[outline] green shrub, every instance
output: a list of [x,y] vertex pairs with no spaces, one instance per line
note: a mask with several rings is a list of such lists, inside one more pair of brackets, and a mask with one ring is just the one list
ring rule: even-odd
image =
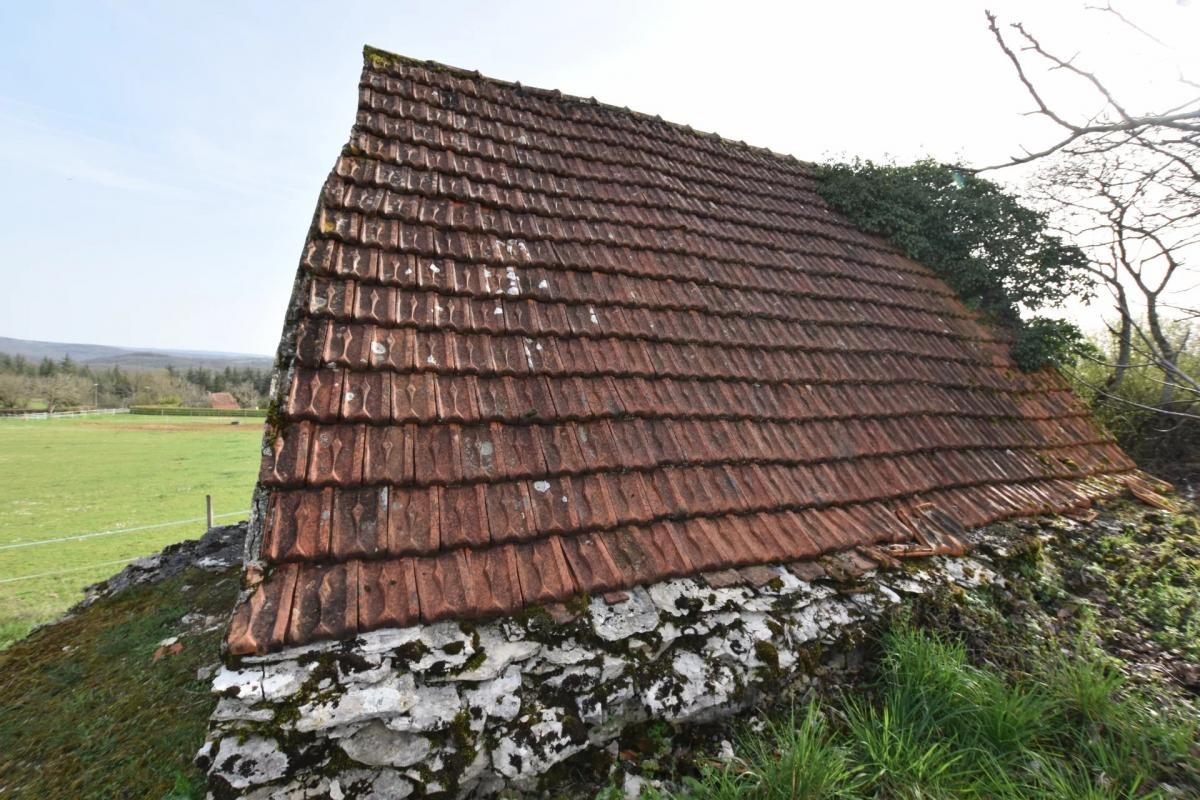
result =
[[825,200],[865,231],[881,234],[912,259],[931,268],[951,286],[968,307],[980,310],[990,322],[1011,329],[1015,335],[1013,358],[1024,371],[1065,363],[1082,336],[1070,323],[1036,317],[1023,322],[1020,310],[1036,311],[1089,292],[1092,285],[1084,268],[1088,260],[1082,251],[1049,232],[1044,214],[1025,207],[996,184],[929,159],[905,166],[864,161],[826,165],[819,168],[820,191]]
[[264,418],[268,415],[266,409],[228,409],[194,408],[157,405],[135,405],[129,407],[129,413],[134,414],[169,416],[239,417]]

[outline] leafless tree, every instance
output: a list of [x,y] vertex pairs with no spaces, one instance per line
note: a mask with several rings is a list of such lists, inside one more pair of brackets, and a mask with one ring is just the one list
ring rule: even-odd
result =
[[23,375],[11,374],[0,374],[0,408],[22,409],[26,407],[31,395],[29,379]]
[[90,381],[80,377],[60,373],[55,375],[39,379],[35,387],[41,394],[47,405],[47,411],[53,412],[64,407],[78,406],[82,403],[91,385]]
[[[1031,114],[1050,120],[1062,133],[1047,144],[1027,149],[1004,163],[978,168],[978,172],[1032,163],[1040,168],[1031,191],[1062,231],[1090,252],[1092,274],[1112,295],[1115,318],[1109,325],[1117,346],[1106,382],[1094,388],[1101,397],[1113,397],[1130,370],[1152,370],[1162,387],[1157,406],[1163,413],[1192,417],[1200,403],[1200,380],[1181,364],[1198,310],[1174,299],[1193,285],[1192,265],[1200,245],[1200,84],[1180,74],[1177,101],[1160,110],[1144,111],[1117,95],[1096,73],[1077,64],[1078,56],[1064,57],[1050,50],[1020,22],[1002,26],[993,13],[987,12],[988,27],[1036,108]],[[1092,96],[1099,111],[1085,117],[1074,117],[1052,99],[1051,81],[1065,78],[1076,94]],[[1110,5],[1090,7],[1091,11],[1110,15],[1128,37],[1144,37],[1160,45],[1161,41]]]

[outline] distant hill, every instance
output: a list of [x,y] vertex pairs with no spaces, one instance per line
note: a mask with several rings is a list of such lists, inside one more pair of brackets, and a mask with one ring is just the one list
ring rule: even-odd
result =
[[220,370],[226,367],[252,367],[260,369],[270,369],[274,360],[269,356],[227,352],[133,348],[88,344],[50,342],[0,337],[0,353],[23,356],[31,362],[40,362],[44,357],[58,362],[68,355],[77,363],[97,367],[119,366],[124,369],[139,370],[162,368],[169,366],[183,369],[197,367]]

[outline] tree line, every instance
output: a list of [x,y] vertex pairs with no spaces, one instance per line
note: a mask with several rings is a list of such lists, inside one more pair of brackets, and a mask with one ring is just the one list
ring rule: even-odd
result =
[[153,369],[122,369],[118,366],[96,367],[79,363],[67,356],[60,360],[29,360],[23,356],[0,353],[0,409],[33,409],[54,411],[75,408],[97,407],[108,408],[142,404],[149,405],[176,405],[186,407],[207,407],[210,403],[209,394],[213,392],[230,392],[242,408],[265,407],[271,379],[271,371],[249,367],[226,367],[221,370],[198,367],[182,369],[171,366]]

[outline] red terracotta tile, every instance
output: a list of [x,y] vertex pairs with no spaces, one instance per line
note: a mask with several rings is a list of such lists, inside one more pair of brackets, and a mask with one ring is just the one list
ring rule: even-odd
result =
[[530,543],[514,546],[522,595],[526,604],[541,603],[565,599],[579,593],[562,550],[559,537],[553,536]]
[[357,557],[374,557],[387,551],[387,535],[388,487],[356,489],[335,489],[333,496],[333,511],[330,535],[331,556],[336,560],[342,561]]
[[609,473],[600,477],[607,482],[608,493],[612,501],[618,523],[647,523],[659,514],[651,505],[643,475],[637,472],[625,472],[623,473]]
[[461,431],[461,459],[464,480],[471,481],[494,479],[502,474],[497,469],[496,446],[493,428],[479,425],[464,426]]
[[421,620],[427,623],[469,615],[475,610],[470,593],[471,575],[464,551],[454,550],[435,556],[416,559],[415,563]]
[[366,369],[370,359],[370,345],[374,338],[374,328],[368,325],[348,324],[334,322],[329,324],[329,333],[324,345],[321,360],[326,363],[330,363],[356,370]]
[[512,406],[509,392],[506,385],[508,378],[490,377],[480,377],[476,384],[479,411],[481,418],[512,421],[518,418],[519,414]]
[[541,449],[540,438],[536,436],[537,428],[512,425],[493,425],[492,430],[492,440],[495,446],[495,464],[498,476],[509,478],[541,476],[546,472],[545,461]]
[[308,308],[308,315],[315,317],[327,316],[337,319],[347,319],[353,316],[355,285],[346,281],[314,278],[310,285]]
[[379,251],[363,248],[343,246],[338,249],[334,269],[337,274],[367,280],[373,279],[378,273],[378,255]]
[[447,487],[441,489],[440,504],[440,520],[441,548],[448,548],[468,546],[479,547],[489,543],[490,537],[486,507],[485,485],[481,484]]
[[[290,308],[295,328],[279,437],[267,443],[259,483],[269,489],[262,551],[268,563],[353,559],[347,565],[297,567],[291,593],[278,570],[238,608],[229,638],[234,652],[259,652],[282,644],[429,619],[510,613],[524,602],[559,603],[581,588],[595,592],[682,575],[727,573],[739,582],[768,574],[747,564],[803,560],[872,541],[910,541],[913,535],[878,498],[933,498],[966,525],[1085,501],[1074,476],[1131,466],[1119,449],[1103,442],[1059,378],[1019,375],[1007,354],[935,278],[861,236],[827,207],[808,204],[799,218],[780,192],[807,191],[809,178],[767,155],[727,155],[720,142],[580,106],[569,120],[546,98],[421,66],[396,64],[385,74],[368,69],[356,145],[367,155],[340,158],[300,263],[307,274]],[[532,149],[511,139],[535,116],[551,144]],[[454,119],[433,86],[456,88]],[[295,608],[277,609],[286,593]]]
[[650,445],[649,451],[657,462],[679,463],[685,460],[684,450],[673,434],[669,422],[662,419],[651,419],[644,422],[643,432]]
[[308,369],[298,366],[289,389],[289,396],[286,408],[286,417],[294,419],[309,419],[321,422],[331,422],[337,419],[340,412],[342,393],[342,383],[344,370],[337,368]]
[[487,516],[492,542],[520,541],[530,538],[534,529],[533,510],[526,483],[518,482],[493,483],[486,487],[486,502]]
[[267,451],[262,460],[259,479],[264,484],[279,486],[292,486],[302,484],[306,474],[309,451],[314,427],[311,423],[303,422],[283,426],[275,434],[273,441],[267,441],[265,447]]
[[342,394],[341,419],[352,422],[386,423],[391,417],[392,377],[390,373],[380,372],[347,372],[342,385]]
[[354,319],[360,322],[367,322],[379,325],[388,325],[395,321],[395,312],[397,295],[395,289],[391,287],[363,284],[358,284],[354,300]]
[[540,447],[545,461],[547,471],[554,474],[561,473],[575,473],[584,469],[586,465],[574,434],[574,425],[540,426],[538,431]]
[[657,570],[659,565],[646,551],[643,545],[643,531],[629,526],[598,534],[604,540],[607,551],[618,571],[628,585],[645,584],[655,581],[658,576]]
[[599,534],[583,534],[565,537],[561,540],[562,548],[577,587],[582,591],[588,593],[600,593],[625,586],[625,578],[606,547],[604,538]]
[[251,594],[249,599],[239,605],[231,622],[227,637],[230,654],[235,656],[266,653],[284,645],[287,624],[291,611],[299,567],[294,564],[287,564],[276,568]]
[[478,401],[478,393],[474,384],[475,378],[467,376],[442,376],[435,377],[435,398],[438,418],[445,421],[469,423],[480,421]]
[[425,488],[409,489],[401,487],[390,487],[388,498],[388,550],[392,555],[423,554],[435,552],[440,548],[440,515],[439,500],[440,490],[435,488]]
[[409,430],[414,443],[414,479],[419,483],[452,483],[461,480],[462,472],[459,429],[455,426],[415,426]]
[[286,640],[288,644],[294,645],[318,640],[337,639],[352,635],[357,631],[358,562],[350,562],[345,564],[323,565],[307,564],[300,567]]
[[315,486],[330,485],[351,486],[361,482],[364,445],[364,427],[359,425],[339,424],[319,427],[315,431],[308,467],[308,482]]
[[265,527],[262,555],[272,563],[287,560],[322,560],[329,552],[330,528],[332,513],[332,488],[319,491],[301,490],[288,492],[278,491],[272,492],[268,501],[267,523]]
[[557,412],[552,398],[544,381],[537,378],[524,379],[510,378],[505,380],[504,385],[510,396],[510,406],[515,420],[531,422],[541,420],[555,420]]
[[[373,338],[368,347],[369,352],[368,363],[372,369],[387,370],[396,373],[408,373],[415,368],[415,347],[414,332],[406,329],[387,329],[377,328]],[[397,380],[403,376],[393,376]]]
[[482,550],[465,550],[468,572],[471,577],[471,593],[477,613],[483,616],[496,616],[510,614],[520,609],[523,604],[519,579],[519,569],[515,546],[502,545]]
[[606,419],[571,426],[577,442],[585,467],[592,470],[611,469],[621,466],[621,454],[616,451],[614,439]]
[[559,477],[535,480],[528,483],[527,493],[532,505],[535,528],[538,534],[563,533],[573,531],[579,527],[576,504],[571,502],[575,492],[570,477]]
[[323,356],[325,344],[331,323],[323,320],[311,319],[305,319],[298,323],[296,330],[296,343],[295,350],[297,363],[306,367],[315,368],[323,365]]
[[700,535],[697,527],[686,522],[664,521],[655,524],[648,529],[648,534],[642,538],[653,542],[668,555],[678,553],[679,563],[685,565],[682,574],[692,574],[714,563],[715,556],[705,538]]
[[416,624],[419,620],[419,605],[414,560],[405,558],[379,561],[364,561],[359,563],[359,574],[357,608],[358,612],[358,631],[366,631],[387,628],[401,628]]
[[330,274],[339,244],[332,240],[319,238],[310,238],[306,244],[301,260],[302,266],[316,274]]
[[436,415],[434,376],[429,373],[394,374],[392,384],[392,418],[395,423],[414,422],[427,422],[434,419]]
[[681,525],[686,529],[693,530],[697,541],[704,544],[704,548],[709,558],[708,568],[721,568],[746,563],[751,559],[745,549],[743,544],[725,524],[728,517],[709,518],[705,517],[697,517],[688,520]]
[[609,528],[616,524],[617,518],[612,499],[609,495],[605,476],[590,474],[571,478],[571,487],[570,504],[574,507],[578,528]]
[[677,493],[675,486],[665,469],[658,469],[643,474],[643,483],[649,505],[655,516],[682,515],[686,513],[688,509],[684,498]]
[[383,427],[365,427],[365,436],[363,481],[368,484],[407,484],[413,480],[413,444],[408,435],[408,426],[391,425]]

